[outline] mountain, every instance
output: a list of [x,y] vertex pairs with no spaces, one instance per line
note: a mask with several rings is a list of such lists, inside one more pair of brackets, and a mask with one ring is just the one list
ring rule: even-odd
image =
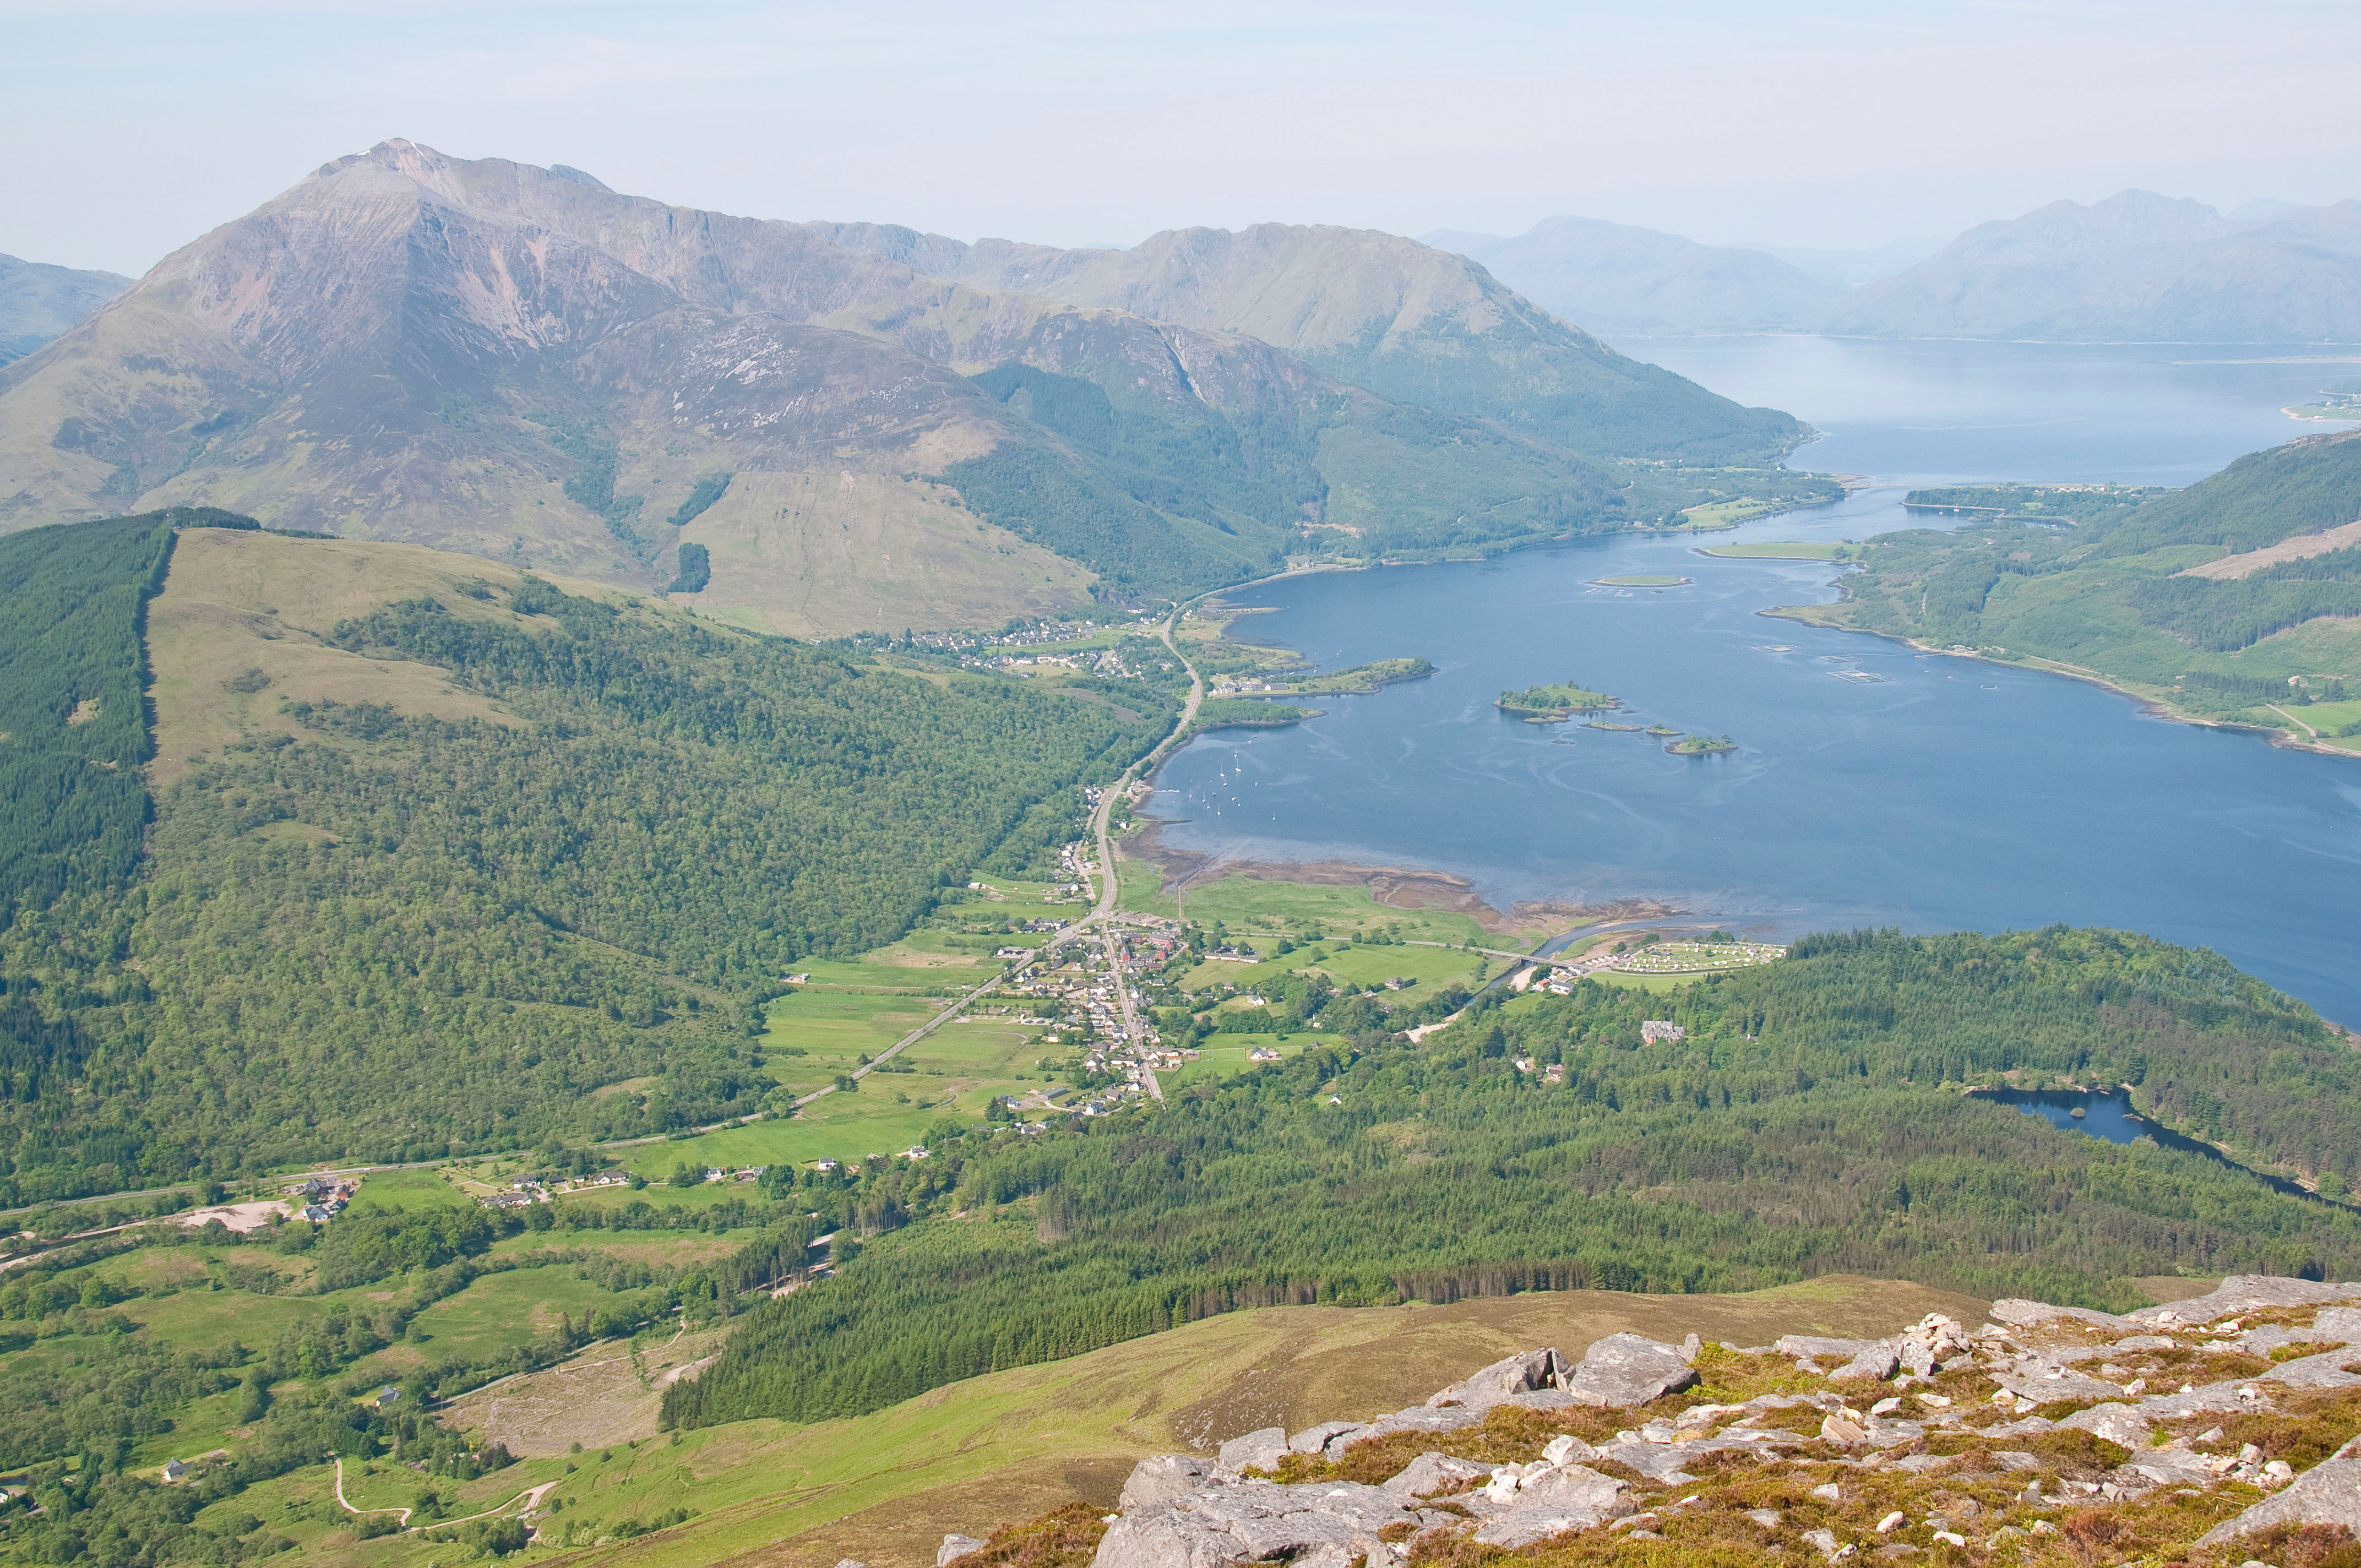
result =
[[1477,260],[1502,282],[1557,314],[1602,333],[1632,334],[1811,330],[1844,295],[1845,289],[1820,281],[1760,250],[1708,246],[1655,230],[1576,217],[1554,217],[1512,238],[1444,231],[1422,236],[1425,243]]
[[1905,270],[1941,248],[1944,242],[1940,238],[1911,237],[1864,249],[1803,247],[1762,244],[1739,247],[1762,252],[1792,266],[1817,282],[1849,291]]
[[835,243],[981,287],[1031,293],[1075,305],[1126,311],[1202,331],[1248,334],[1301,358],[1325,375],[1388,399],[1486,419],[1587,454],[1714,464],[1773,463],[1803,440],[1806,428],[1778,411],[1742,408],[1656,367],[1631,359],[1516,293],[1468,258],[1378,231],[1265,223],[1239,232],[1202,228],[1161,232],[1124,251],[1067,250],[988,239],[972,245],[891,225],[818,223],[807,227]]
[[28,354],[131,286],[133,280],[105,271],[74,269],[0,255],[0,367]]
[[[2179,717],[2268,729],[2288,741],[2348,752],[2361,751],[2361,430],[2301,439],[2244,458],[2184,491],[2123,492],[2113,506],[2086,489],[2055,498],[2026,486],[1912,493],[1913,503],[1988,513],[1958,531],[1909,530],[1872,540],[1839,603],[1783,611],[1796,618],[1982,652],[1989,657],[2060,663],[2103,679]],[[2008,520],[2030,500],[2039,512],[2081,511],[2071,528]]]
[[[267,204],[170,256],[128,292],[0,376],[0,527],[190,503],[232,507],[283,526],[454,549],[644,588],[674,580],[679,544],[702,545],[711,565],[701,608],[794,633],[988,622],[1115,596],[1178,594],[1243,578],[1337,539],[1373,554],[1406,554],[1623,524],[1699,499],[1647,475],[1619,474],[1524,431],[1371,395],[1250,335],[952,282],[804,229],[620,195],[578,170],[456,159],[399,140],[324,166]],[[1681,410],[1735,408],[1664,372],[1631,367],[1665,393],[1663,426],[1686,440]],[[1652,417],[1626,407],[1617,427],[1640,441]]]
[[1858,291],[1825,324],[1831,334],[1867,336],[1938,336],[2068,341],[2361,342],[2361,201],[2282,211],[2236,225],[2203,203],[2127,190],[2090,206],[2062,201],[2015,219],[1974,227],[1916,267]]

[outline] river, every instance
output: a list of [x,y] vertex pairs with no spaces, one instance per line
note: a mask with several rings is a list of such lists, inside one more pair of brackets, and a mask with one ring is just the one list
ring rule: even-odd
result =
[[[1297,648],[1325,667],[1423,653],[1438,673],[1365,697],[1319,697],[1323,717],[1282,730],[1216,731],[1193,740],[1162,768],[1149,806],[1171,845],[1257,861],[1333,861],[1448,871],[1469,878],[1492,904],[1662,897],[1696,916],[1767,938],[1872,923],[1923,931],[2102,924],[2213,948],[2335,1019],[2361,1026],[2361,970],[2351,904],[2361,881],[2361,764],[2146,717],[2129,700],[2092,685],[1763,617],[1764,608],[1831,599],[1836,570],[1816,563],[1717,560],[1697,546],[1756,539],[1859,538],[1917,523],[1898,504],[1911,485],[1996,478],[2187,484],[2249,450],[2306,433],[2275,411],[2357,367],[2302,359],[2305,350],[2106,348],[1750,338],[1619,344],[1743,400],[1787,408],[1825,433],[1794,465],[1872,478],[1843,504],[1690,540],[1620,536],[1479,562],[1308,576],[1237,590],[1257,637]],[[1508,720],[1490,705],[1501,689],[1563,679],[1620,696],[1631,719],[1734,737],[1734,753],[1682,759],[1644,735]],[[1640,572],[1686,576],[1688,585],[1659,591],[1598,587],[1591,579]]]

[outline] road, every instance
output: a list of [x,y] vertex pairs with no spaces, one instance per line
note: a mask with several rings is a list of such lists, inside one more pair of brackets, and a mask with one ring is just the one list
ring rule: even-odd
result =
[[[1039,949],[1031,962],[1096,929],[1104,944],[1128,1042],[1141,1038],[1136,1007],[1123,972],[1115,936],[1106,924],[1119,904],[1119,880],[1115,873],[1110,826],[1113,809],[1144,771],[1154,767],[1186,733],[1201,706],[1204,689],[1202,674],[1178,648],[1172,633],[1185,607],[1177,607],[1159,631],[1159,637],[1191,675],[1191,689],[1174,729],[1159,745],[1103,791],[1090,826],[1097,850],[1099,888],[1091,914],[1070,927]],[[1003,982],[1016,965],[1011,964],[895,1044],[851,1075],[857,1080],[968,1009]],[[837,1091],[831,1084],[794,1102],[798,1109]],[[1163,1091],[1149,1073],[1148,1092],[1160,1101]]]
[[520,1493],[491,1509],[461,1518],[418,1526],[408,1524],[413,1510],[406,1507],[364,1509],[350,1504],[344,1495],[341,1456],[335,1457],[335,1493],[339,1505],[354,1515],[393,1513],[404,1533],[414,1533],[470,1522],[501,1514],[521,1500],[525,1501],[527,1512],[537,1506],[543,1497],[560,1485],[559,1481],[546,1482]]

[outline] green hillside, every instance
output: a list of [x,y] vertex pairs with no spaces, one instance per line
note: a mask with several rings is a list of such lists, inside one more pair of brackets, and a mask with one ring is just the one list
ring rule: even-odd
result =
[[[566,1135],[637,1135],[753,1108],[760,1097],[753,1005],[796,960],[856,952],[895,938],[978,866],[1050,864],[1082,803],[1071,786],[1115,773],[1169,729],[1172,714],[1145,687],[1120,707],[993,678],[897,675],[787,641],[725,631],[639,600],[580,595],[489,564],[390,547],[203,531],[164,576],[173,520],[157,514],[0,540],[1,622],[27,633],[15,665],[48,658],[46,685],[27,679],[10,762],[64,808],[5,818],[20,914],[0,944],[12,1093],[0,1113],[8,1195],[26,1200],[324,1157],[412,1158]],[[140,605],[159,584],[158,724],[170,740],[143,860]],[[380,584],[364,613],[299,620],[298,598],[343,575]],[[97,716],[81,725],[53,721],[87,701]]]
[[[1126,360],[1084,358],[1061,375],[1014,362],[976,376],[976,385],[1051,440],[1007,443],[942,473],[972,510],[1026,541],[1087,565],[1118,592],[1178,597],[1281,568],[1291,554],[1335,559],[1410,559],[1626,528],[1677,511],[1698,499],[1694,476],[1647,469],[1610,470],[1559,448],[1466,419],[1392,404],[1341,389],[1301,410],[1229,409],[1140,391]],[[1790,487],[1808,493],[1816,480],[1795,476]]]
[[[2349,433],[2304,439],[2246,457],[2187,490],[2090,503],[2074,528],[1978,521],[1955,532],[1909,531],[1883,536],[1855,552],[1865,566],[1844,578],[1842,602],[1783,612],[1801,619],[2100,677],[2185,716],[2258,725],[2305,741],[2351,749],[2361,726],[2361,440]],[[1942,504],[1974,504],[1991,494],[1942,491]],[[2043,509],[2070,510],[2044,492]]]
[[[796,1198],[873,1238],[836,1279],[755,1308],[710,1372],[666,1396],[667,1418],[692,1426],[762,1415],[803,1421],[875,1409],[957,1378],[1071,1354],[1244,1307],[1314,1302],[1353,1305],[1576,1288],[1678,1292],[1748,1288],[1843,1270],[1971,1292],[2125,1305],[2114,1278],[2180,1271],[2350,1274],[2361,1266],[2361,1212],[2276,1191],[2252,1175],[2200,1156],[2084,1138],[1960,1090],[1965,1083],[2124,1081],[2143,1107],[2254,1158],[2349,1183],[2361,1176],[2361,1060],[2313,1014],[2211,956],[2118,933],[2054,930],[2000,938],[1861,934],[1798,942],[1790,959],[1659,995],[1583,982],[1574,994],[1489,1004],[1420,1045],[1403,1040],[1375,998],[1291,985],[1281,1031],[1323,1025],[1315,1045],[1281,1064],[1171,1094],[1162,1113],[1027,1141],[979,1130],[916,1168],[876,1165],[856,1183],[797,1177]],[[1686,1039],[1642,1046],[1640,1024],[1650,1015],[1681,1023]]]

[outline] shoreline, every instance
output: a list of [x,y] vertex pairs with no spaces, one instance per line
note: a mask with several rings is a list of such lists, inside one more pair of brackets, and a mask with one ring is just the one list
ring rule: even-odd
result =
[[[1476,547],[1463,554],[1445,554],[1428,558],[1383,557],[1354,561],[1313,562],[1202,590],[1176,602],[1184,609],[1217,601],[1225,594],[1299,577],[1319,575],[1483,562],[1527,550],[1624,537],[1670,539],[1728,532],[1795,513],[1841,504],[1840,499],[1803,501],[1739,521],[1709,527],[1628,525],[1594,533],[1568,533],[1502,542],[1494,549]],[[1830,473],[1824,476],[1843,485],[1848,498],[1861,489],[1874,488],[1874,481],[1861,476]],[[1275,609],[1267,606],[1222,606],[1236,614]]]
[[1978,651],[1930,644],[1904,634],[1839,624],[1812,618],[1808,611],[1833,608],[1844,602],[1841,598],[1827,606],[1774,607],[1757,611],[1758,615],[1851,634],[1870,635],[1902,644],[1918,652],[1988,663],[1995,667],[2057,675],[2092,685],[2132,701],[2144,715],[2185,726],[2217,729],[2263,738],[2274,747],[2361,762],[2361,751],[2302,739],[2277,728],[2228,719],[2204,718],[2186,714],[2160,699],[2125,686],[2095,671],[2036,655],[2021,660],[1994,659]]
[[1516,902],[1506,914],[1487,903],[1469,878],[1438,870],[1363,865],[1343,861],[1232,861],[1220,854],[1187,850],[1161,843],[1162,819],[1143,817],[1143,828],[1116,842],[1117,852],[1133,861],[1155,867],[1161,874],[1159,894],[1174,894],[1202,873],[1218,867],[1220,876],[1245,876],[1251,880],[1328,886],[1362,886],[1380,906],[1406,911],[1433,910],[1466,915],[1488,932],[1512,937],[1549,927],[1556,935],[1582,926],[1617,921],[1678,918],[1688,912],[1657,898],[1625,898],[1595,905],[1546,900]]

